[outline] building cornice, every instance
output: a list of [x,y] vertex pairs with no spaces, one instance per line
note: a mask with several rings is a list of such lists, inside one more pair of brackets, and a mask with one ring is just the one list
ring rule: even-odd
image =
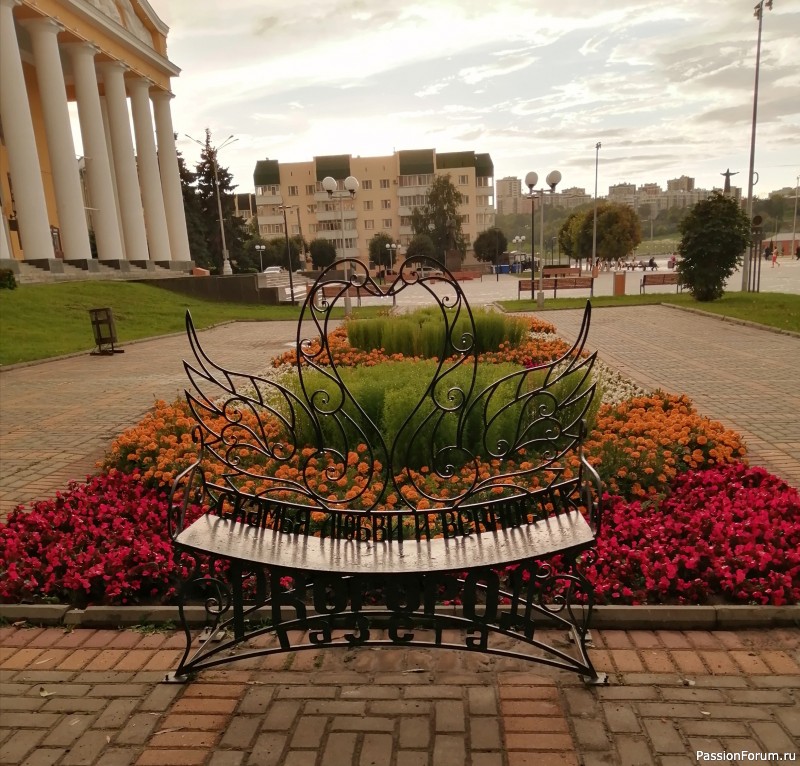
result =
[[[103,30],[113,37],[123,46],[169,77],[177,77],[181,70],[152,47],[147,45],[119,23],[104,14],[87,0],[60,0],[65,8],[84,19],[91,24]],[[160,33],[166,35],[168,28],[156,15],[148,3],[143,0],[136,0],[156,29]],[[40,12],[35,0],[24,0],[23,4],[32,10]]]

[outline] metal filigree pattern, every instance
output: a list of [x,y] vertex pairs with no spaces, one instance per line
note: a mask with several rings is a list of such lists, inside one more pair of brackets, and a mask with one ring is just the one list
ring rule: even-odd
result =
[[[303,306],[296,341],[297,388],[254,375],[228,370],[211,360],[203,350],[187,313],[187,330],[195,361],[183,363],[193,387],[185,395],[199,426],[197,437],[204,455],[224,466],[224,484],[212,489],[215,512],[228,513],[226,505],[234,505],[233,515],[257,526],[289,525],[294,532],[305,533],[311,513],[329,514],[323,534],[352,538],[397,539],[441,533],[466,534],[512,523],[529,523],[548,514],[554,500],[577,509],[574,474],[564,457],[577,449],[583,437],[583,422],[596,388],[590,376],[596,354],[584,354],[590,319],[588,304],[577,341],[565,355],[549,364],[508,374],[480,390],[476,389],[477,364],[475,320],[459,284],[447,271],[440,277],[417,277],[414,268],[429,259],[406,261],[388,289],[376,284],[360,261],[351,261],[349,279],[334,277],[329,267],[312,287]],[[345,384],[330,340],[331,312],[349,289],[365,295],[394,295],[415,284],[431,294],[444,327],[443,341],[428,386],[390,444]],[[428,453],[430,470],[439,480],[434,486],[409,466],[408,452],[421,447]],[[464,430],[480,421],[483,445],[479,453],[468,448]],[[353,491],[338,495],[319,489],[320,485],[347,485]],[[378,507],[386,508],[389,495],[397,497],[396,512],[375,512]],[[257,492],[242,490],[245,483],[260,485]],[[494,461],[490,477],[481,468]],[[357,464],[348,458],[361,448]],[[281,466],[295,467],[291,476]],[[449,442],[442,434],[456,434]]]
[[[188,648],[171,680],[184,680],[196,671],[230,662],[236,646],[236,658],[335,646],[417,646],[478,651],[492,655],[523,658],[575,672],[600,683],[585,646],[595,596],[581,564],[594,555],[593,545],[601,526],[600,479],[581,453],[586,415],[596,388],[590,374],[596,356],[585,352],[591,314],[588,304],[577,341],[561,358],[536,368],[519,370],[479,387],[475,318],[454,276],[417,277],[415,267],[435,263],[421,258],[406,262],[388,289],[376,284],[361,262],[350,261],[348,279],[326,269],[306,297],[297,331],[295,381],[283,382],[225,369],[206,356],[187,313],[187,332],[195,360],[183,363],[192,386],[185,395],[198,424],[193,433],[201,458],[175,480],[169,522],[177,552],[188,553],[197,563],[178,597]],[[392,440],[388,441],[347,385],[331,341],[332,311],[346,295],[393,296],[414,286],[430,293],[444,330],[429,382]],[[204,606],[206,640],[193,649],[186,605],[199,599]],[[410,466],[410,449],[422,446],[433,482]],[[574,640],[571,652],[546,637],[550,628],[567,630]],[[221,480],[210,481],[206,460],[216,464]],[[479,449],[465,436],[479,424]],[[347,494],[330,492],[330,486],[351,487]],[[194,520],[198,503],[205,505],[205,516]],[[509,649],[509,638],[521,642],[522,650]]]

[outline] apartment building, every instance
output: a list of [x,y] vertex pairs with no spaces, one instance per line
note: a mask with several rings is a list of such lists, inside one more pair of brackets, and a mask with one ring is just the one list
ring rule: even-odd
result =
[[[523,194],[522,182],[519,177],[508,176],[498,180],[496,184],[496,206],[498,215],[521,214],[530,214],[532,201],[526,189]],[[552,206],[570,209],[592,201],[592,197],[586,193],[585,188],[575,187],[570,187],[552,194],[547,194],[547,204]],[[538,194],[533,203],[538,210]]]
[[[345,155],[320,156],[306,162],[286,163],[268,159],[257,161],[254,173],[255,198],[259,233],[266,239],[284,234],[284,206],[290,237],[300,233],[308,240],[325,237],[335,243],[340,257],[368,258],[368,243],[376,233],[384,232],[406,247],[412,238],[411,217],[413,209],[426,203],[428,189],[436,176],[448,175],[464,198],[459,210],[466,242],[470,247],[478,234],[494,224],[494,169],[490,155],[470,151],[444,152],[428,149],[397,151],[391,155],[372,157]],[[338,182],[338,190],[331,199],[322,186],[322,180],[329,175]],[[359,181],[358,191],[352,197],[344,188],[344,179],[351,175]]]

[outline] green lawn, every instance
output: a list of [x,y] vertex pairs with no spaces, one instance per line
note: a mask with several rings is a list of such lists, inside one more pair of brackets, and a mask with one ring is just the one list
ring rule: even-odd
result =
[[[56,284],[23,285],[14,290],[0,290],[0,364],[4,365],[90,350],[95,346],[88,310],[92,308],[112,307],[119,342],[183,331],[185,311],[190,308],[196,327],[202,328],[228,320],[295,320],[299,315],[300,308],[287,305],[264,306],[204,301],[140,283],[87,281]],[[354,314],[380,313],[381,308],[354,309]]]
[[[617,297],[599,296],[592,298],[592,307],[600,307],[642,305],[668,303],[739,319],[746,320],[781,329],[800,333],[800,295],[777,293],[748,293],[733,292],[725,294],[719,301],[700,303],[687,294],[661,294],[629,295]],[[544,311],[573,308],[582,308],[586,302],[585,298],[546,299]],[[527,300],[511,300],[498,303],[507,311],[538,311],[535,301]]]

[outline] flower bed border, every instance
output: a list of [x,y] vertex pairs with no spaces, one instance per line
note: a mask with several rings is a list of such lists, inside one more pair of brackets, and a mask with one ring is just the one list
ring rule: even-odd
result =
[[[733,630],[749,628],[795,627],[800,624],[800,605],[775,606],[765,605],[656,605],[652,606],[596,605],[593,610],[592,629],[636,630],[649,629],[662,629],[666,625],[675,630]],[[103,629],[116,628],[128,628],[139,625],[164,625],[179,622],[178,607],[160,606],[95,606],[77,609],[64,605],[7,605],[0,605],[0,618],[10,623],[24,622],[29,624],[54,627]],[[186,608],[188,622],[194,625],[203,625],[206,616],[203,608],[190,606]],[[459,614],[460,607],[453,606],[453,614]]]

